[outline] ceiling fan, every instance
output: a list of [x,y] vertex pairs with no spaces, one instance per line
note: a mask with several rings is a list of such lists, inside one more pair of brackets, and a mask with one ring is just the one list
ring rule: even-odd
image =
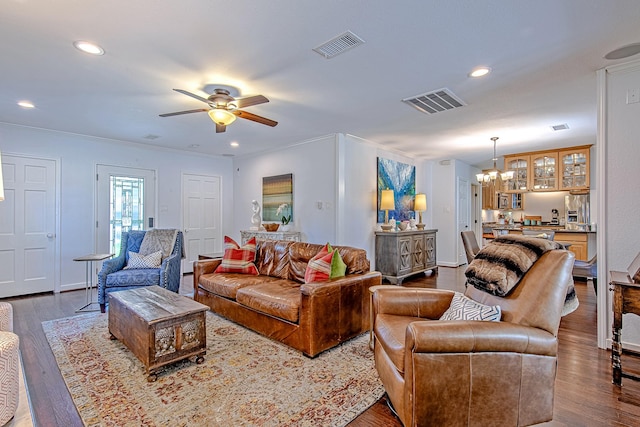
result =
[[200,96],[181,89],[172,89],[178,92],[199,100],[209,105],[211,108],[196,109],[170,113],[160,114],[160,117],[166,117],[201,112],[207,112],[210,117],[216,124],[216,133],[225,132],[227,126],[233,122],[238,117],[273,127],[279,123],[275,121],[241,110],[243,108],[264,103],[269,102],[267,98],[261,95],[234,98],[227,89],[216,88],[213,93],[207,99]]

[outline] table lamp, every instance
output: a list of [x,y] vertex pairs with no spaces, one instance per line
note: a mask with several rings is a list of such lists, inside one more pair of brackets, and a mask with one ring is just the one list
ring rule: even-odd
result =
[[421,230],[425,228],[425,225],[422,221],[422,212],[427,210],[426,194],[420,193],[415,195],[414,206],[414,210],[419,213],[419,223],[415,226]]
[[393,225],[388,224],[389,221],[388,216],[388,210],[395,210],[394,191],[390,189],[381,191],[380,209],[385,211],[385,216],[384,223],[381,227],[384,231],[388,231],[392,229]]

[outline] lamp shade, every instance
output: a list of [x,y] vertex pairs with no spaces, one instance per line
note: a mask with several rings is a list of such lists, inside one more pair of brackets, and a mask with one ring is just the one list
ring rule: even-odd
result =
[[4,190],[3,181],[2,168],[2,164],[1,151],[0,154],[0,201],[3,201],[4,199]]
[[388,190],[382,190],[381,192],[380,209],[383,210],[395,210],[394,193],[394,191],[390,189],[386,189]]
[[414,210],[419,212],[426,211],[427,209],[426,195],[422,193],[420,193],[415,195],[414,208]]
[[215,108],[208,111],[208,114],[213,121],[217,124],[226,126],[232,123],[236,120],[236,116],[232,113],[224,109]]

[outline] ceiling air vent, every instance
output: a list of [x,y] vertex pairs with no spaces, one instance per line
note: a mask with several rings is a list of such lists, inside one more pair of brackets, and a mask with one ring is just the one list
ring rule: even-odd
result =
[[569,127],[566,123],[564,124],[554,125],[550,127],[555,131],[565,130],[569,129]]
[[432,114],[464,106],[466,103],[461,100],[448,89],[446,87],[441,89],[412,97],[403,99],[402,101],[410,105],[427,114]]
[[347,31],[342,34],[332,39],[313,49],[313,50],[327,59],[332,58],[346,51],[364,43],[364,41],[358,36],[350,31]]

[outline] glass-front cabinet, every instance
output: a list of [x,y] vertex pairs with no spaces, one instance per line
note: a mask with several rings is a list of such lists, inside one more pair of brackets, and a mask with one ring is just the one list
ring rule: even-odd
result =
[[554,191],[558,189],[557,169],[558,157],[558,152],[550,152],[530,155],[532,168],[531,179],[529,187],[532,191]]
[[588,189],[590,185],[589,178],[590,174],[589,157],[589,148],[582,148],[580,149],[573,149],[560,151],[559,154],[560,165],[562,177],[560,181],[560,190],[565,190]]
[[504,192],[516,192],[527,191],[529,182],[529,170],[531,157],[528,155],[515,155],[511,156],[505,156],[504,162],[504,167],[505,171],[513,171],[513,178],[503,181],[503,185],[502,187]]

